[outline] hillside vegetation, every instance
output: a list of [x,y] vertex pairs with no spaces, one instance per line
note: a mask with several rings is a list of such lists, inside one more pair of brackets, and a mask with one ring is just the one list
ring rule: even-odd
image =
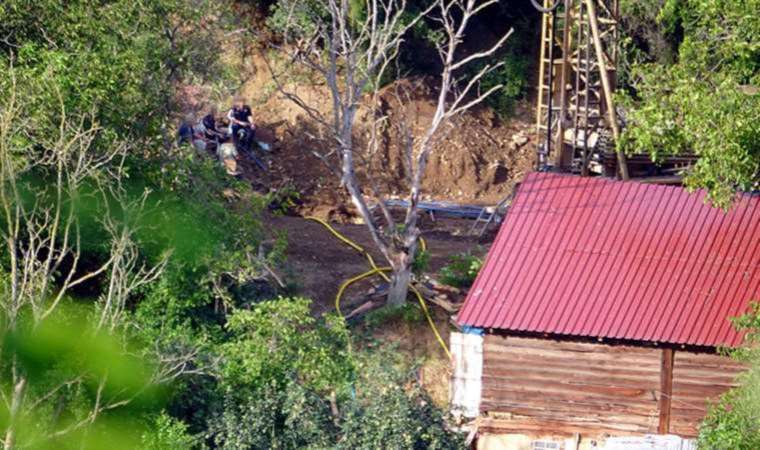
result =
[[[507,197],[534,162],[532,98],[540,16],[528,2],[498,2],[473,19],[461,39],[448,39],[432,1],[406,2],[389,34],[404,28],[382,71],[343,49],[329,77],[292,56],[307,43],[316,62],[331,62],[330,39],[308,39],[309,33],[335,23],[326,2],[307,0],[33,0],[4,0],[0,5],[0,328],[0,427],[4,449],[284,449],[464,448],[465,437],[447,411],[449,313],[429,303],[429,316],[408,288],[432,276],[465,291],[481,266],[484,240],[465,236],[471,223],[439,218],[416,209],[422,200],[492,205]],[[707,189],[716,205],[729,208],[735,193],[760,188],[760,3],[756,0],[651,0],[622,2],[626,31],[620,93],[626,125],[620,147],[658,157],[680,153],[697,153],[700,161],[686,174],[689,187]],[[222,117],[234,95],[243,95],[255,111],[258,139],[272,147],[262,166],[241,157],[241,175],[232,178],[211,154],[177,143],[178,126],[216,109]],[[707,448],[758,448],[757,353],[736,352],[754,365],[743,384],[710,413],[699,440]],[[346,312],[376,301],[386,284],[404,284],[400,303],[344,319],[333,303],[341,281],[369,271],[367,254],[388,279],[368,278],[346,290]],[[343,21],[361,53],[371,47],[355,25],[368,17],[364,2],[351,0]],[[342,114],[335,114],[335,83],[348,81],[352,69],[369,80],[346,99]],[[305,222],[303,215],[354,225],[335,226],[355,244],[346,246],[318,222]],[[469,56],[494,49],[488,56],[448,70],[439,48],[466,62]],[[389,211],[376,199],[408,200],[408,208]],[[338,140],[336,122],[350,112],[357,116]],[[751,333],[759,329],[756,313],[738,320]],[[459,112],[450,103],[469,88],[461,102],[480,101]],[[444,103],[455,112],[435,130]],[[347,170],[347,155],[358,155]]]

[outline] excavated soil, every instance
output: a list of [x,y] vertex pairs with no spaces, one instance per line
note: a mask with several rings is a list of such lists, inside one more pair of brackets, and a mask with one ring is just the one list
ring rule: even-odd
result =
[[[493,205],[512,192],[513,187],[532,167],[535,156],[532,110],[528,104],[520,103],[511,118],[501,120],[488,107],[480,106],[455,118],[439,132],[437,141],[431,154],[423,183],[423,199],[465,204]],[[354,217],[348,197],[340,185],[337,157],[333,156],[326,162],[314,155],[329,153],[331,146],[324,133],[302,109],[276,91],[263,56],[248,63],[249,76],[239,92],[251,103],[258,126],[257,138],[271,145],[273,150],[266,158],[269,169],[266,173],[249,164],[253,171],[246,170],[246,178],[263,189],[297,191],[299,213],[349,223]],[[435,111],[435,83],[430,80],[408,79],[394,83],[383,90],[380,97],[382,113],[387,115],[389,124],[407,123],[416,139],[423,134]],[[378,150],[370,159],[357,156],[359,177],[364,180],[370,177],[377,182],[379,190],[391,197],[404,198],[409,186],[404,183],[409,173],[406,167],[400,134],[394,126],[389,126],[382,133]],[[323,113],[329,113],[330,98],[326,86],[306,75],[286,87]],[[365,108],[361,108],[357,118],[356,148],[363,148],[368,139],[367,125],[371,119]],[[395,93],[402,90],[408,96],[401,105]]]

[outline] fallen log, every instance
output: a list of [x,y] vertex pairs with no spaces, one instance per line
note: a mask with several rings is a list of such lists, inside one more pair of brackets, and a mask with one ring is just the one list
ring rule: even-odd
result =
[[436,296],[432,297],[425,298],[425,300],[438,306],[450,313],[453,314],[457,313],[461,307],[461,304],[453,303],[449,301],[443,296]]
[[370,300],[360,305],[344,316],[344,319],[348,321],[348,320],[355,319],[373,310],[378,308],[383,305],[385,301],[380,302],[378,301]]

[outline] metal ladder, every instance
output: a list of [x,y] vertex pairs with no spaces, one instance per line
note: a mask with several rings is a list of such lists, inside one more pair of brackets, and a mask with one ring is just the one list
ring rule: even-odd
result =
[[512,193],[505,197],[495,206],[484,207],[470,229],[469,235],[481,237],[485,232],[489,226],[499,215],[503,215],[517,188],[516,185]]
[[[552,12],[542,14],[541,23],[541,43],[539,65],[539,76],[537,94],[536,121],[536,128],[537,144],[540,148],[537,155],[537,169],[549,163],[548,159],[553,152],[551,141],[555,123],[558,117],[559,106],[554,99],[554,79],[558,71],[554,66],[561,65],[561,59],[556,58],[555,49],[559,44],[556,39],[557,22],[556,18],[560,11],[556,10]],[[543,0],[544,7],[548,8],[552,0]]]

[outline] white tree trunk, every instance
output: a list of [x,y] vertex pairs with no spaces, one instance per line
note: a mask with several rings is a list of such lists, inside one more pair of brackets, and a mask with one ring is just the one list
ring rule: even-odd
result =
[[409,290],[412,274],[412,269],[411,264],[406,264],[405,267],[401,267],[395,270],[394,271],[391,276],[391,281],[388,294],[388,305],[400,306],[405,304]]
[[24,395],[27,381],[25,377],[22,376],[14,386],[9,413],[8,424],[3,441],[3,446],[4,450],[12,450],[15,445],[15,434],[17,421]]
[[412,248],[394,250],[389,259],[393,270],[391,277],[387,300],[389,305],[400,306],[405,304],[408,295],[410,284],[412,280],[412,264],[414,260],[415,246],[410,247]]

